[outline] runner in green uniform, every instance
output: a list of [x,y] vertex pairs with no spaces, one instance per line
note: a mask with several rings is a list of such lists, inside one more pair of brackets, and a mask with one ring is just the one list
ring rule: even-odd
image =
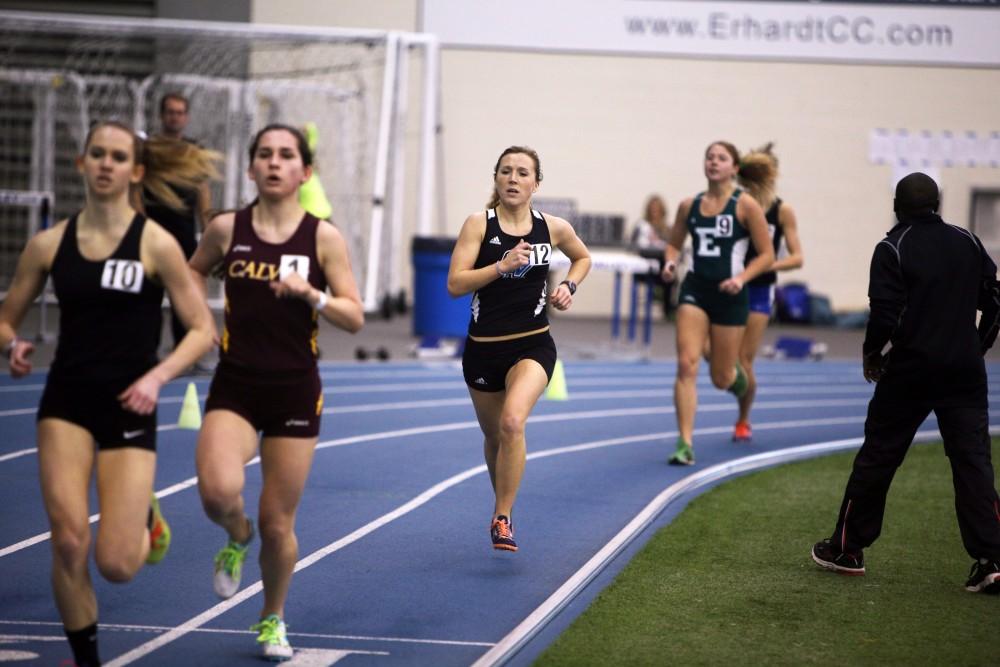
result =
[[[678,366],[674,397],[679,432],[676,450],[669,460],[671,464],[690,465],[694,463],[692,440],[697,402],[696,379],[702,354],[708,343],[711,380],[716,387],[729,390],[738,397],[747,391],[747,377],[737,364],[738,352],[748,314],[748,301],[745,283],[767,270],[774,261],[766,220],[759,204],[749,195],[738,189],[733,182],[738,170],[739,153],[731,143],[719,141],[709,145],[704,158],[704,172],[708,182],[708,190],[681,202],[665,253],[664,280],[673,280],[677,260],[688,234],[693,238],[692,262],[681,288],[677,316],[677,342]],[[746,254],[752,244],[758,256],[745,265]]]

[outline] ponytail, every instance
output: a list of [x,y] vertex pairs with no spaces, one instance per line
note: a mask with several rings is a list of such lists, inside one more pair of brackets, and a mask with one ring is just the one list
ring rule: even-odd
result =
[[88,148],[95,132],[102,127],[112,127],[128,133],[133,139],[133,164],[144,166],[145,170],[140,186],[133,186],[129,194],[131,205],[138,210],[143,210],[141,192],[141,186],[145,186],[159,201],[170,208],[180,212],[187,208],[171,186],[183,189],[196,189],[209,180],[217,180],[221,177],[216,166],[223,159],[220,153],[200,147],[187,141],[156,136],[145,140],[128,125],[114,120],[96,122],[89,130],[84,141],[84,152]]
[[143,163],[146,169],[143,184],[155,198],[170,208],[179,211],[185,210],[186,206],[171,186],[194,191],[209,180],[217,180],[221,177],[216,166],[223,158],[218,152],[202,148],[187,141],[155,136],[145,142]]
[[738,181],[747,191],[762,207],[765,211],[770,208],[776,198],[775,188],[778,170],[778,161],[772,150],[774,142],[768,142],[765,146],[751,151],[745,155],[739,164]]

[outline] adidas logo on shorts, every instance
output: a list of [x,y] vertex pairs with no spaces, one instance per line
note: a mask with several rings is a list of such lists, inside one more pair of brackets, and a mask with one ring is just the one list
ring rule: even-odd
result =
[[484,378],[480,377],[481,378],[478,378],[474,381],[476,384],[483,385],[487,384],[487,382]]
[[501,243],[498,237],[499,236],[494,236],[489,242],[490,244],[495,245],[501,245]]

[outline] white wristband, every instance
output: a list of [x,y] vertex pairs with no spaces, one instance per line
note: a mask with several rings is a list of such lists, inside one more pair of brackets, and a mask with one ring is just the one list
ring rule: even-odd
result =
[[16,345],[20,341],[15,335],[8,344],[4,346],[3,351],[4,355],[9,359]]
[[321,291],[317,290],[319,292],[319,296],[317,302],[313,306],[314,310],[318,311],[322,311],[328,302],[328,295],[325,290]]

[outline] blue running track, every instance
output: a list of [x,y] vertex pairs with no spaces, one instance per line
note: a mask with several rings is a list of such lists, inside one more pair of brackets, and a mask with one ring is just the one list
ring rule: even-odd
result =
[[[298,517],[300,559],[286,610],[290,641],[298,651],[290,666],[351,666],[528,664],[573,619],[658,527],[668,523],[696,493],[737,473],[859,445],[872,386],[864,383],[858,362],[761,362],[752,444],[730,442],[736,401],[700,377],[694,467],[667,466],[677,432],[672,403],[674,362],[632,363],[569,362],[566,367],[570,401],[540,401],[528,425],[529,460],[513,518],[520,552],[493,552],[489,541],[492,495],[482,456],[482,439],[457,364],[322,364],[326,404],[320,443]],[[174,535],[167,559],[122,587],[106,583],[91,566],[100,608],[100,650],[106,665],[261,665],[250,625],[256,622],[262,600],[255,542],[239,594],[223,603],[212,593],[212,559],[225,537],[202,513],[194,479],[195,432],[175,428],[187,379],[165,386],[161,403],[156,490]],[[0,663],[53,666],[70,657],[49,587],[50,547],[38,483],[34,419],[45,375],[39,373],[20,381],[0,381]],[[254,512],[261,485],[256,460],[249,465],[246,500]],[[937,437],[933,416],[923,428],[924,438]],[[208,378],[195,379],[203,404]],[[992,382],[1000,375],[1000,364],[989,364]],[[991,395],[991,417],[997,418],[997,401]],[[816,535],[803,536],[804,550]]]

